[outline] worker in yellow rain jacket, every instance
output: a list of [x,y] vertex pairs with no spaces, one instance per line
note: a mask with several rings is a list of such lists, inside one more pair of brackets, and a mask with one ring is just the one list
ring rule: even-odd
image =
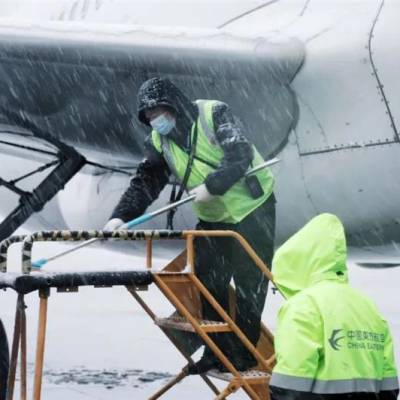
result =
[[394,400],[398,397],[399,388],[391,334],[387,323],[382,317],[372,301],[351,287],[348,282],[346,243],[344,230],[341,222],[336,216],[329,214],[322,214],[312,220],[278,249],[273,260],[273,271],[276,284],[288,301],[280,308],[275,343],[277,362],[270,382],[272,400],[356,399],[361,400],[379,399],[384,400]]

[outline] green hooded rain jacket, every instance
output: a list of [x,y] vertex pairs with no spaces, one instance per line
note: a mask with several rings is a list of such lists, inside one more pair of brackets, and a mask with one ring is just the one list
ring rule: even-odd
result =
[[[342,223],[336,216],[329,214],[321,214],[312,220],[278,249],[272,263],[275,283],[288,300],[279,311],[278,324],[275,340],[277,363],[273,371],[271,386],[274,399],[314,398],[309,393],[319,394],[317,398],[330,398],[335,394],[352,393],[358,395],[353,398],[365,398],[359,394],[378,393],[386,393],[385,397],[372,397],[375,398],[396,399],[399,387],[395,364],[392,339],[387,322],[382,318],[373,302],[348,285],[346,240]],[[303,392],[303,397],[287,396],[290,391]],[[274,395],[274,387],[276,393],[286,392],[285,396]],[[390,393],[394,393],[392,397],[386,397]]]

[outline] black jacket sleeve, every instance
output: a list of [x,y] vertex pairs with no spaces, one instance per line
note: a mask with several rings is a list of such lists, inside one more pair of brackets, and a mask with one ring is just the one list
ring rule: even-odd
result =
[[207,188],[212,195],[222,195],[242,177],[243,177],[249,166],[253,157],[253,150],[251,144],[243,134],[233,115],[232,114],[228,105],[219,101],[213,108],[213,121],[217,140],[224,152],[224,156],[220,164],[216,170],[208,175],[205,181]]
[[150,136],[145,140],[145,158],[138,166],[135,176],[131,179],[129,187],[122,196],[118,204],[112,214],[111,218],[119,218],[126,222],[138,217],[144,213],[147,208],[159,195],[162,190],[168,182],[170,171],[162,155],[156,151],[152,144]]

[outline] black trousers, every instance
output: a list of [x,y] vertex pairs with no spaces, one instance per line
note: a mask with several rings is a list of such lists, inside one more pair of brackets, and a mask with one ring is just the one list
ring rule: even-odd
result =
[[[264,307],[268,286],[268,281],[237,241],[231,238],[196,238],[195,242],[196,258],[195,273],[201,281],[225,310],[229,310],[229,284],[233,277],[236,290],[236,323],[253,344],[257,344],[260,334],[261,315]],[[275,198],[273,193],[265,202],[239,223],[235,224],[219,223],[200,221],[196,227],[200,230],[232,230],[241,234],[264,262],[270,269],[273,253],[275,229]],[[232,333],[222,333],[211,335],[221,349],[233,362],[247,359],[253,360],[252,356],[236,336]],[[220,317],[206,300],[202,298],[203,314],[205,319],[220,321]],[[206,348],[206,354],[211,354],[211,350]]]

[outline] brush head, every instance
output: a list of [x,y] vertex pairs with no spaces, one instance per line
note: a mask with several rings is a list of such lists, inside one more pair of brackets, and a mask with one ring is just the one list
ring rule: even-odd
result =
[[40,259],[36,261],[32,262],[32,269],[40,269],[47,263],[47,259],[41,258],[43,259]]

